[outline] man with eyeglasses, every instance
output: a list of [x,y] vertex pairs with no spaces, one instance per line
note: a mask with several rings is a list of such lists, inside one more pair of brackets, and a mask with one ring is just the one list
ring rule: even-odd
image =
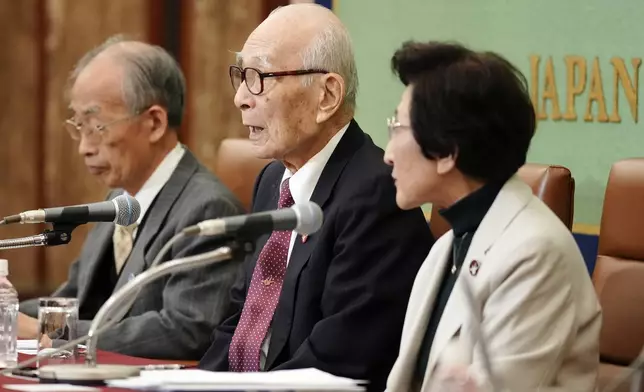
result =
[[[107,223],[98,223],[89,234],[79,257],[72,265],[68,280],[52,296],[79,298],[78,336],[88,333],[91,320],[110,295],[148,267],[164,244],[184,228],[204,220],[243,213],[240,203],[178,140],[177,132],[183,117],[185,94],[184,76],[173,58],[161,48],[116,37],[84,55],[71,75],[70,106],[73,115],[64,125],[74,140],[89,172],[112,190],[109,199],[126,192],[137,199],[141,207],[139,220],[129,228]],[[198,360],[209,347],[211,330],[222,321],[229,299],[229,291],[239,270],[239,260],[172,275],[149,285],[141,291],[126,317],[98,338],[98,348],[140,357],[191,360]],[[222,245],[211,237],[191,237],[175,244],[163,261],[206,252]],[[21,302],[18,334],[20,338],[32,339],[38,336],[37,301]]]
[[236,106],[240,109],[257,157],[276,159],[261,172],[256,181],[252,209],[257,212],[279,208],[310,200],[320,205],[324,212],[324,223],[319,231],[309,236],[301,236],[291,232],[277,231],[260,239],[256,244],[256,253],[247,259],[243,273],[233,288],[231,314],[214,332],[212,346],[199,364],[201,369],[243,372],[299,368],[317,368],[333,374],[369,381],[369,390],[384,390],[386,378],[397,355],[406,305],[415,275],[434,241],[421,210],[402,211],[396,205],[391,171],[383,163],[383,153],[361,129],[354,119],[358,81],[352,46],[347,30],[329,10],[311,3],[285,6],[275,11],[250,35],[230,72]]

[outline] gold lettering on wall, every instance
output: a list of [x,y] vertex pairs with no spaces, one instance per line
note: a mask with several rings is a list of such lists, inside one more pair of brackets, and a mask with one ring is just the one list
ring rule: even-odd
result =
[[[622,103],[621,110],[624,112],[627,103],[631,119],[634,123],[638,123],[639,97],[639,70],[642,62],[640,58],[631,58],[630,61],[619,57],[611,57],[608,63],[597,56],[591,59],[576,55],[566,55],[563,59],[559,60],[547,56],[545,62],[541,62],[542,55],[533,54],[529,56],[530,68],[530,98],[532,102],[538,119],[557,121],[563,119],[570,121],[579,121],[581,116],[577,109],[584,110],[583,117],[584,122],[619,123],[623,120],[620,111],[620,94],[622,89],[626,103]],[[556,75],[562,76],[563,69],[565,65],[565,90],[560,98],[556,82]],[[611,82],[602,77],[601,65],[611,67],[613,76]],[[565,106],[563,116],[560,109],[559,98],[565,99]],[[607,110],[607,93],[610,101],[611,112],[609,117]],[[578,106],[582,105],[578,98],[585,99],[585,110]]]
[[599,62],[599,60],[596,56],[593,61],[590,84],[590,94],[589,92],[586,108],[586,113],[583,119],[587,122],[593,122],[593,116],[591,112],[593,102],[596,102],[598,106],[598,113],[596,118],[600,122],[608,122],[608,116],[606,112],[606,107],[601,76]]
[[540,56],[536,55],[530,55],[530,70],[531,74],[530,91],[531,100],[538,119],[547,119],[547,117],[541,118],[538,108],[538,96],[539,92],[538,83],[538,69],[540,61]]
[[538,115],[538,119],[544,119],[548,117],[546,111],[547,101],[550,100],[552,110],[550,118],[556,121],[561,119],[561,114],[559,106],[558,95],[556,84],[553,61],[551,57],[549,57],[546,62],[546,66],[544,82],[544,88],[541,101],[541,109]]
[[565,120],[572,121],[577,121],[577,116],[575,108],[575,98],[584,91],[586,83],[586,62],[584,58],[580,56],[565,56],[566,68],[566,111],[563,117]]
[[634,122],[637,123],[638,119],[638,82],[639,68],[641,64],[641,59],[637,58],[632,59],[631,61],[633,68],[633,77],[631,81],[623,59],[615,57],[610,60],[614,70],[613,87],[613,103],[612,112],[610,116],[610,121],[616,123],[622,122],[619,113],[619,90],[618,83],[621,82],[622,87],[626,96]]

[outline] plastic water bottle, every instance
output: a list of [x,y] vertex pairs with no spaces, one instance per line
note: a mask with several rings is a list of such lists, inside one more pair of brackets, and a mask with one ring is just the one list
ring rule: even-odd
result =
[[18,295],[15,289],[8,279],[8,261],[0,258],[0,368],[11,367],[17,365],[17,319],[19,307]]

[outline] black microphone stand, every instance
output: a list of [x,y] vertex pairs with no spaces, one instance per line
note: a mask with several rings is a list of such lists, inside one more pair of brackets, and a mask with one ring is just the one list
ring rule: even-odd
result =
[[63,245],[67,244],[71,241],[72,237],[72,233],[74,229],[78,227],[81,223],[62,222],[64,223],[54,223],[52,231],[47,229],[43,232],[47,237],[47,241],[46,246],[52,246]]
[[71,240],[73,230],[81,224],[79,223],[63,222],[61,223],[54,223],[52,229],[46,229],[40,234],[27,237],[18,238],[14,239],[0,240],[0,250],[26,248],[26,247],[49,246],[55,246],[68,244]]

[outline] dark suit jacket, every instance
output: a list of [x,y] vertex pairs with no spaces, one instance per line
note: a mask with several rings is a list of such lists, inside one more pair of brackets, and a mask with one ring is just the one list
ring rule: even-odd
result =
[[[173,274],[152,283],[142,290],[125,318],[98,338],[97,348],[141,357],[192,360],[198,360],[209,346],[212,330],[223,320],[229,301],[229,293],[240,269],[240,261],[221,263],[187,272]],[[114,291],[118,290],[134,276],[147,269],[163,245],[182,229],[204,220],[243,213],[240,204],[231,192],[222,184],[187,151],[169,180],[159,193],[147,213],[142,226],[139,230],[131,253],[118,278]],[[114,223],[97,223],[86,239],[79,258],[72,264],[68,280],[52,295],[78,298],[82,309],[84,302],[89,301],[90,285],[100,284],[100,263],[105,261],[113,263],[113,256],[110,260]],[[188,237],[170,250],[163,261],[201,253],[215,248],[221,244],[212,237]],[[27,301],[20,304],[21,311],[31,315],[37,314],[37,301]],[[79,337],[88,332],[91,320],[79,321]],[[115,191],[110,197],[123,192]]]
[[[371,381],[371,390],[383,390],[387,376],[397,356],[406,307],[415,276],[434,241],[421,210],[402,211],[395,204],[395,191],[390,169],[383,162],[382,152],[353,120],[324,169],[311,198],[324,210],[324,225],[303,243],[298,235],[291,254],[280,298],[272,323],[272,332],[265,370],[315,367],[336,375]],[[240,316],[257,258],[268,237],[264,236],[257,241],[255,254],[247,259],[243,274],[232,289],[232,316],[214,331],[212,345],[200,363],[199,368],[217,371],[228,371],[228,348]],[[277,209],[280,185],[285,168],[280,162],[272,162],[259,174],[255,187],[253,212]]]

